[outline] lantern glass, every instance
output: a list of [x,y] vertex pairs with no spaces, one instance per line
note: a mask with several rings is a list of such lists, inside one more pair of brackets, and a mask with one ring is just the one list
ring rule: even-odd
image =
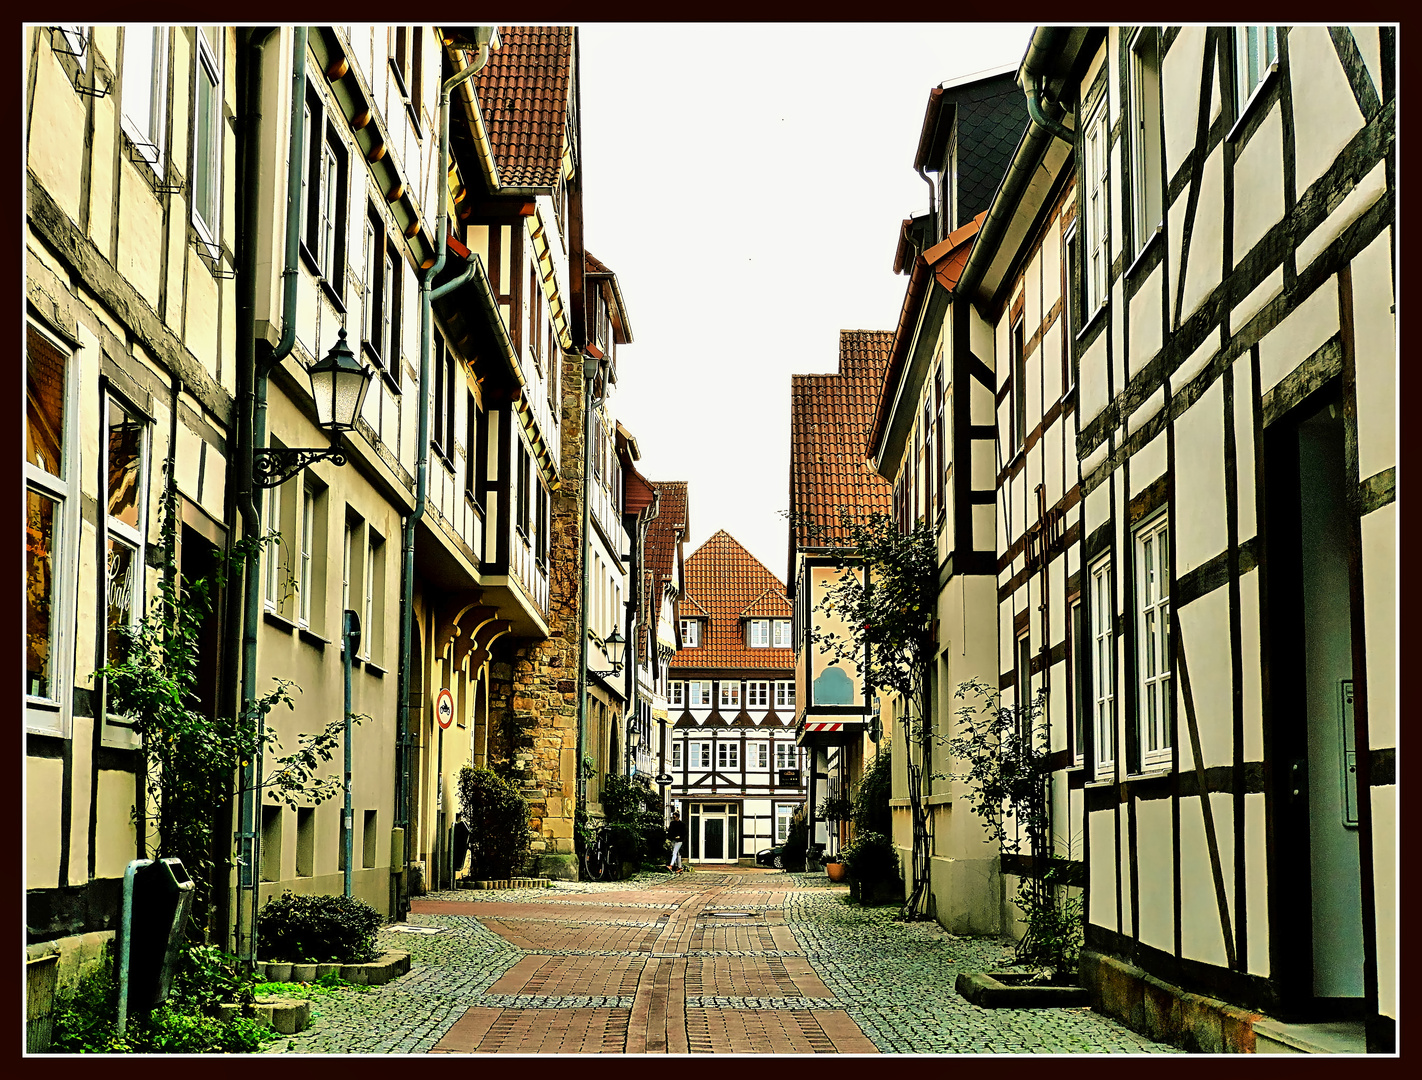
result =
[[359,417],[373,371],[353,354],[346,342],[346,331],[341,329],[337,343],[323,358],[312,365],[308,370],[319,425],[331,433],[353,430]]
[[612,633],[603,641],[603,648],[610,662],[614,668],[621,668],[623,656],[626,642],[615,628]]

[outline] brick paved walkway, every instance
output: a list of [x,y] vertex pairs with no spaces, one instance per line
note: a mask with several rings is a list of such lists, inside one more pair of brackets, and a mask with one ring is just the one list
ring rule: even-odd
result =
[[982,1010],[965,1002],[952,989],[958,970],[994,970],[1009,954],[998,942],[953,938],[933,923],[894,923],[892,908],[862,909],[820,876],[729,868],[680,875],[644,875],[629,883],[556,883],[552,890],[446,893],[414,900],[409,924],[436,932],[416,935],[396,925],[381,931],[382,945],[412,952],[412,971],[401,979],[363,994],[347,991],[316,999],[312,1029],[268,1046],[268,1052],[361,1053],[673,1053],[1171,1052],[1086,1009]]

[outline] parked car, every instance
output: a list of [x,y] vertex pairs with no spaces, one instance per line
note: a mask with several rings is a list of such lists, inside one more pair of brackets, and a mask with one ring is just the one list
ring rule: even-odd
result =
[[761,850],[756,853],[756,859],[757,865],[784,869],[783,856],[784,844]]

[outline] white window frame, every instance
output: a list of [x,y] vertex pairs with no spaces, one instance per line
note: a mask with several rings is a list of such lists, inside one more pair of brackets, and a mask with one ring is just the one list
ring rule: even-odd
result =
[[[1142,27],[1133,35],[1130,45],[1130,141],[1132,153],[1132,203],[1135,253],[1142,251],[1163,220],[1161,146],[1161,99],[1158,27]],[[1148,67],[1144,54],[1149,49],[1153,57],[1153,67]]]
[[363,619],[360,654],[365,661],[372,661],[375,657],[374,643],[376,636],[375,616],[379,599],[376,590],[376,568],[377,558],[383,559],[385,541],[367,527],[365,551],[366,565],[363,577],[364,597]]
[[667,699],[669,705],[680,706],[684,706],[686,698],[685,695],[685,684],[681,681],[672,681],[667,684]]
[[682,768],[683,754],[683,740],[677,739],[672,742],[671,749],[671,768],[676,769]]
[[[1079,331],[1081,321],[1081,294],[1074,279],[1078,261],[1075,246],[1078,234],[1078,218],[1074,218],[1071,225],[1064,234],[1062,242],[1063,259],[1065,264],[1063,317],[1068,341]],[[1068,344],[1069,352],[1063,393],[1070,391],[1077,383],[1077,361],[1072,352],[1073,346]]]
[[792,641],[792,621],[784,619],[775,619],[772,625],[772,647],[781,648],[791,647]]
[[699,646],[699,620],[694,618],[684,618],[680,620],[683,647],[691,648]]
[[318,493],[307,475],[301,485],[298,512],[297,555],[298,602],[297,625],[303,628],[310,628],[314,583],[313,567]]
[[794,804],[777,804],[775,808],[775,814],[776,844],[784,844],[788,838],[788,832],[795,809]]
[[793,743],[786,741],[776,741],[775,749],[776,770],[787,769],[794,769],[798,767],[796,759],[796,747]]
[[1110,770],[1115,762],[1114,678],[1115,669],[1113,619],[1111,608],[1111,579],[1109,558],[1103,558],[1091,567],[1090,581],[1094,758],[1098,773]]
[[762,740],[755,744],[756,750],[757,769],[762,770],[768,770],[770,757],[769,750],[769,742]]
[[775,707],[777,711],[787,708],[793,710],[795,706],[795,682],[791,680],[776,681],[775,688]]
[[751,709],[765,709],[769,707],[770,693],[770,683],[766,681],[748,681],[746,685],[746,708]]
[[753,648],[764,648],[770,646],[770,619],[749,619],[747,630],[747,646]]
[[[144,530],[148,512],[148,480],[150,461],[150,427],[143,414],[110,389],[104,396],[101,429],[103,433],[100,450],[103,476],[108,478],[110,471],[108,431],[115,402],[129,415],[144,420],[139,453],[138,485],[139,493],[137,508],[138,526],[132,526],[107,512],[107,490],[105,494],[105,524],[108,542],[116,541],[131,550],[132,555],[130,584],[134,591],[130,604],[129,628],[135,628],[146,609]],[[108,579],[109,570],[108,553],[104,550],[106,597],[115,584]],[[108,657],[108,606],[105,602],[105,623],[102,629],[105,640],[104,656]],[[127,722],[112,716],[111,721],[117,719],[127,727]]]
[[27,502],[30,490],[54,502],[54,530],[50,546],[53,583],[50,604],[50,695],[33,695],[25,685],[25,730],[68,738],[72,711],[72,681],[78,572],[79,494],[77,471],[80,466],[78,418],[79,364],[71,347],[33,321],[26,321],[27,329],[37,334],[62,357],[64,368],[64,399],[62,424],[63,452],[57,476],[23,458]]
[[687,707],[692,708],[709,708],[712,704],[712,680],[691,680],[687,685]]
[[1240,117],[1247,112],[1252,101],[1278,62],[1278,26],[1241,26],[1234,29],[1237,86]]
[[1170,713],[1172,689],[1170,655],[1169,536],[1167,515],[1163,511],[1136,530],[1134,541],[1135,594],[1137,621],[1137,701],[1142,768],[1169,766],[1172,760]]
[[[214,259],[220,256],[222,155],[224,139],[223,110],[223,62],[225,29],[221,27],[209,28],[200,26],[195,29],[197,41],[193,111],[192,223]],[[205,145],[201,136],[204,117],[198,103],[202,95],[198,92],[205,81],[210,90],[206,120],[208,137]],[[198,155],[206,156],[207,185],[198,184]],[[216,29],[218,41],[208,42],[206,29]]]
[[282,567],[281,550],[283,543],[281,531],[281,490],[279,486],[267,487],[265,534],[275,534],[275,538],[264,546],[265,571],[264,576],[264,606],[266,611],[279,613],[282,605],[281,573]]
[[723,709],[740,708],[742,699],[740,679],[721,679],[719,693],[719,707]]
[[[144,24],[126,26],[122,78],[123,111],[120,126],[133,143],[139,157],[162,176],[164,159],[167,82],[168,27]],[[145,35],[149,35],[147,44],[140,47],[145,63],[141,71],[135,64],[134,44],[144,39]],[[146,102],[140,111],[133,107],[140,101]]]
[[739,771],[740,767],[739,752],[739,742],[727,740],[717,740],[716,767],[718,771]]
[[1105,305],[1109,284],[1110,249],[1109,244],[1108,128],[1107,123],[1106,97],[1103,93],[1084,128],[1083,140],[1084,178],[1082,197],[1087,220],[1084,232],[1084,268],[1086,276],[1086,320],[1092,317]]
[[703,770],[711,769],[712,757],[711,742],[702,741],[691,744],[694,749],[692,768]]

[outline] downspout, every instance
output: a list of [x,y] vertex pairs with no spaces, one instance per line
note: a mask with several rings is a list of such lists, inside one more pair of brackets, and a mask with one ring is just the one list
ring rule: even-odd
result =
[[929,179],[926,173],[926,166],[918,166],[915,171],[928,187],[930,195],[929,202],[929,216],[935,223],[935,234],[941,240],[947,233],[946,223],[943,222],[942,235],[938,235],[938,229],[939,223],[935,214],[935,201],[936,195],[934,183]]
[[[431,324],[434,280],[445,263],[448,220],[449,104],[452,89],[476,75],[488,60],[490,41],[480,42],[475,62],[442,83],[439,107],[439,146],[436,167],[437,202],[436,257],[420,282],[420,367],[415,506],[404,522],[402,544],[401,642],[398,687],[398,756],[396,824],[406,830],[405,845],[407,862],[415,840],[408,832],[414,815],[411,775],[412,742],[409,716],[410,664],[412,641],[415,524],[423,517],[427,502],[430,413],[429,395],[432,336]],[[397,898],[396,918],[404,919],[407,897],[402,891]],[[402,872],[392,867],[393,874]]]
[[[1044,76],[1038,76],[1035,81],[1035,85],[1023,85],[1029,115],[1034,123],[1045,129],[1057,138],[1074,146],[1074,134],[1058,122],[1047,117],[1043,108],[1046,97],[1043,84],[1045,80]],[[1026,78],[1025,71],[1022,77]]]
[[579,538],[580,588],[578,690],[578,720],[576,746],[576,809],[586,813],[586,789],[583,766],[587,717],[588,611],[590,585],[587,554],[590,515],[589,511],[591,466],[593,451],[593,409],[595,402],[593,391],[600,365],[597,359],[589,355],[583,355],[584,390],[583,395],[583,443],[581,490],[581,527]]
[[[254,456],[266,443],[266,397],[269,372],[290,352],[295,340],[295,306],[301,170],[304,154],[304,93],[307,28],[296,27],[294,33],[285,256],[283,274],[283,333],[280,343],[269,356],[258,359],[255,332],[256,254],[251,239],[255,232],[253,206],[260,179],[260,142],[252,131],[243,134],[246,141],[243,184],[243,271],[239,275],[240,286],[238,332],[239,457],[237,507],[243,521],[243,539],[254,544],[261,536],[260,510],[253,483]],[[254,556],[249,556],[243,575],[242,656],[241,704],[244,717],[258,727],[258,749],[243,771],[240,811],[239,950],[249,971],[255,966],[256,952],[255,920],[259,886],[257,868],[260,857],[260,801],[258,788],[261,772],[260,733],[265,721],[255,708],[257,626],[261,600]],[[260,122],[261,56],[252,56],[251,115]],[[241,888],[249,890],[246,942],[241,942]],[[273,31],[269,30],[251,42],[254,54],[262,54]]]

